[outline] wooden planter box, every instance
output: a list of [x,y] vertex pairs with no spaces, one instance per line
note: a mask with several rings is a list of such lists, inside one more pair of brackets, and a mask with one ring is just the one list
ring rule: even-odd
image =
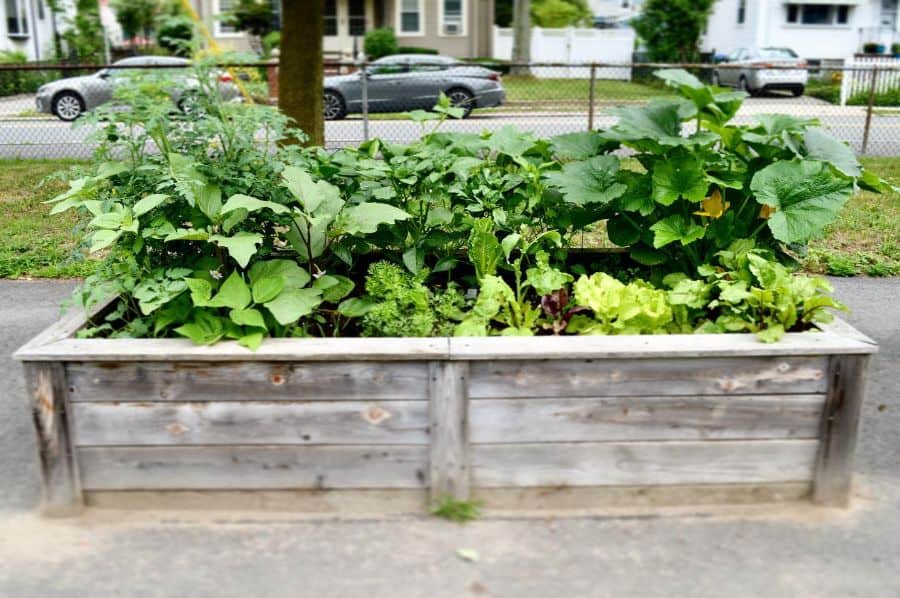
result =
[[39,335],[15,354],[27,369],[40,452],[47,515],[66,515],[87,505],[268,508],[336,512],[422,512],[430,501],[446,496],[478,499],[497,509],[572,508],[633,504],[736,502],[806,498],[825,505],[847,505],[867,361],[877,345],[842,321],[816,333],[788,334],[779,344],[764,345],[748,334],[596,337],[375,339],[272,339],[254,353],[229,342],[200,348],[185,340],[80,340],[72,337],[92,314],[72,314]]

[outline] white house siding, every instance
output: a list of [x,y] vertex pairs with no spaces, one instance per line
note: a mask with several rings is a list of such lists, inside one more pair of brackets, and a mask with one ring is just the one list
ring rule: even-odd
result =
[[[718,0],[709,21],[702,43],[703,51],[714,51],[718,54],[730,54],[742,47],[763,47],[770,46],[791,48],[800,56],[809,59],[846,59],[860,50],[861,44],[869,40],[864,38],[871,28],[878,25],[881,14],[881,0],[847,0],[844,4],[850,6],[847,23],[838,25],[802,25],[787,22],[788,0],[746,0],[745,23],[737,24],[739,0]],[[839,0],[819,0],[820,4],[843,4]],[[808,4],[818,3],[814,0]]]
[[[53,54],[53,33],[52,16],[45,0],[17,0],[25,9],[28,22],[28,35],[9,35],[7,19],[7,0],[0,0],[0,51],[15,51],[24,52],[29,61],[42,60],[49,60]],[[57,20],[60,25],[65,20],[57,15]],[[64,2],[62,7],[67,8],[69,3]]]

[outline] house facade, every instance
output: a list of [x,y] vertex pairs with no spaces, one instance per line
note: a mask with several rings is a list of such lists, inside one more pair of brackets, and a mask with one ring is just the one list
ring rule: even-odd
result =
[[[372,29],[388,26],[394,30],[399,45],[432,48],[443,54],[463,58],[491,56],[492,33],[494,18],[494,0],[325,0],[325,15],[323,47],[326,54],[352,56],[354,48],[361,51],[365,33]],[[247,35],[220,21],[216,16],[230,11],[234,0],[194,0],[197,11],[207,24],[221,47],[238,50],[250,50],[250,45]]]
[[889,50],[892,43],[900,42],[900,23],[898,19],[898,0],[818,0],[811,2],[792,0],[718,0],[708,21],[702,44],[702,50],[722,54],[731,54],[739,48],[766,47],[787,47],[808,60],[839,60],[848,58],[861,51],[864,44],[877,43]]
[[23,52],[29,61],[46,60],[53,56],[54,24],[54,19],[46,0],[0,0],[0,51]]

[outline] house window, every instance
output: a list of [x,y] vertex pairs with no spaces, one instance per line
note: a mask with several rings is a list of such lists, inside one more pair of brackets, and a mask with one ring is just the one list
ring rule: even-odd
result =
[[402,35],[424,35],[423,26],[423,0],[400,0],[400,10],[398,14],[399,21],[398,26],[399,33]]
[[465,35],[465,0],[441,0],[441,11],[440,34],[446,36]]
[[29,35],[26,0],[5,0],[5,7],[7,26],[7,32],[10,37],[25,37]]
[[325,0],[324,11],[324,36],[336,36],[338,33],[337,10],[336,5],[336,0]]
[[849,17],[850,5],[812,4],[789,4],[787,7],[786,19],[787,23],[793,24],[817,26],[825,26],[846,25],[849,21]]
[[744,24],[746,15],[746,0],[739,0],[738,4],[737,19],[737,24]]
[[234,8],[235,0],[215,0],[214,13],[217,17],[215,23],[214,29],[217,36],[224,35],[233,35],[237,33],[237,29],[234,25],[227,22],[223,22],[222,17],[230,13]]
[[349,32],[351,36],[364,35],[366,31],[366,23],[365,0],[349,0]]

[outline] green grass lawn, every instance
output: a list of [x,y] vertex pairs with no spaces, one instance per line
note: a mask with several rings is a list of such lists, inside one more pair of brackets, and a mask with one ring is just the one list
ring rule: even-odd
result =
[[94,262],[84,259],[78,250],[76,240],[78,233],[79,219],[73,212],[50,217],[49,212],[50,206],[42,203],[65,189],[66,185],[58,180],[40,184],[46,176],[74,166],[78,162],[63,160],[0,160],[0,278],[38,277],[61,278],[86,276],[94,269]]
[[[528,76],[516,76],[508,75],[503,77],[502,82],[507,94],[507,103],[574,102],[587,103],[589,96],[589,79],[539,78]],[[646,100],[653,97],[668,96],[674,95],[666,88],[627,81],[609,80],[596,80],[595,97],[598,103],[606,102]]]
[[[76,166],[79,162],[64,160],[0,160],[0,278],[44,277],[49,278],[82,277],[92,272],[96,262],[86,259],[76,240],[80,235],[79,218],[71,212],[49,217],[49,205],[42,203],[66,188],[62,181],[41,182],[49,175]],[[824,238],[812,242],[804,266],[808,271],[845,276],[860,275],[881,276],[900,275],[900,194],[880,195],[861,191],[846,205],[839,221],[828,229]],[[864,165],[896,184],[900,184],[900,158],[862,158]],[[597,247],[610,246],[602,222],[596,229],[584,235],[584,245]]]

